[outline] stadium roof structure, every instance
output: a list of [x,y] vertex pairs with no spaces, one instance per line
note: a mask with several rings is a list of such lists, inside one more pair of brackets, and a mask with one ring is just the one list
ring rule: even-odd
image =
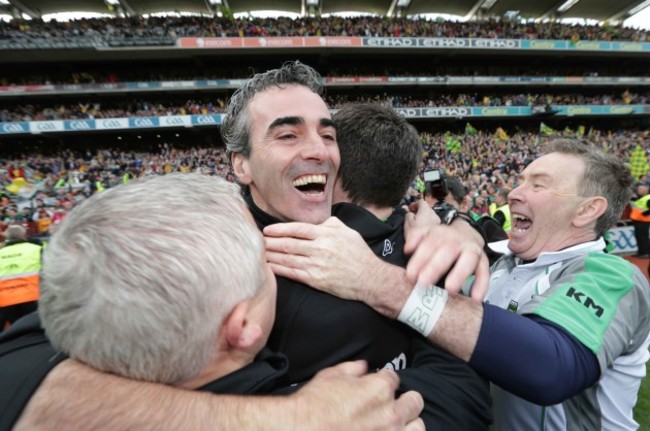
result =
[[275,10],[305,15],[311,10],[317,10],[321,14],[341,13],[350,11],[377,14],[383,16],[398,16],[439,13],[461,16],[467,19],[484,16],[504,16],[510,11],[517,11],[520,16],[533,19],[574,18],[592,19],[602,21],[619,22],[650,5],[650,0],[537,0],[531,1],[511,0],[317,0],[0,0],[0,12],[8,13],[16,17],[25,14],[34,18],[49,14],[65,12],[123,13],[130,16],[174,11],[206,14],[210,15],[216,13],[223,5],[236,14],[254,11]]

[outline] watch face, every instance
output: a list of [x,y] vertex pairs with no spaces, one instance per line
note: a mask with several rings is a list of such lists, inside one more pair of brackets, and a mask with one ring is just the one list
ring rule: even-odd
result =
[[448,225],[449,224],[456,218],[457,214],[457,210],[453,209],[449,209],[445,215],[444,219],[444,223]]

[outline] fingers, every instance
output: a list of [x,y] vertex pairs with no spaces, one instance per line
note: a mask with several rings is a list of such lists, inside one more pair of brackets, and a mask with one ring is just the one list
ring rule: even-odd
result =
[[309,240],[299,239],[291,237],[278,237],[264,236],[265,249],[267,252],[267,260],[269,252],[274,252],[294,255],[305,256],[309,255],[310,247],[313,243]]
[[[393,401],[391,396],[387,401],[389,401],[384,410],[385,419],[381,421],[386,427],[386,429],[405,430],[411,430],[416,431],[425,430],[424,423],[418,418],[424,407],[424,402],[422,397],[417,391],[410,391],[403,394]],[[393,370],[383,369],[374,374],[370,374],[365,378],[380,379],[388,384],[388,392],[382,384],[377,387],[377,393],[394,394],[399,386],[399,377]]]
[[298,222],[280,223],[267,226],[263,230],[264,235],[270,237],[290,237],[308,240],[313,240],[327,233],[327,228],[336,227],[342,227],[346,226],[336,217],[329,217],[327,220],[319,225]]
[[410,391],[401,395],[396,402],[396,408],[399,414],[402,419],[402,423],[406,423],[406,427],[403,429],[410,431],[424,431],[425,429],[424,422],[419,417],[420,414],[424,406],[424,402],[422,397],[418,392]]
[[425,285],[438,282],[444,275],[447,270],[456,264],[457,254],[440,248],[434,248],[426,247],[427,243],[423,240],[418,248],[411,258],[407,266],[407,279],[414,284],[418,283]]
[[405,253],[409,254],[418,247],[420,242],[429,232],[434,227],[440,225],[440,220],[431,207],[424,200],[420,200],[411,204],[410,208],[413,212],[408,213],[405,218],[405,245],[404,247]]
[[482,261],[477,268],[475,272],[475,279],[473,283],[471,294],[471,298],[477,301],[482,302],[486,295],[488,290],[490,276],[489,265],[489,261],[487,255],[483,254]]
[[410,212],[405,215],[404,227],[405,239],[404,251],[406,254],[410,254],[416,249],[418,245],[423,236],[423,232],[416,232],[414,227],[415,225],[415,213]]
[[306,271],[295,268],[285,266],[269,262],[269,265],[273,273],[277,276],[282,277],[293,280],[306,285],[312,285],[310,274]]
[[406,425],[404,429],[406,431],[425,431],[426,429],[425,425],[422,419],[418,417],[417,419],[407,424]]
[[306,223],[294,222],[289,223],[279,223],[267,226],[263,230],[264,235],[270,237],[291,237],[312,240],[318,236],[319,226]]
[[[472,274],[481,274],[481,277],[485,279],[486,284],[489,277],[489,266],[487,258],[480,247],[476,246],[467,245],[445,277],[445,289],[451,293],[459,293],[467,280]],[[486,279],[482,274],[487,272],[488,275]],[[425,270],[423,275],[428,275]],[[439,275],[434,272],[433,276]],[[425,282],[423,278],[420,282]],[[426,281],[430,283],[435,281]],[[485,287],[487,291],[487,283]]]
[[321,226],[330,227],[346,227],[346,226],[341,220],[336,217],[329,217],[326,221],[321,224]]
[[363,360],[359,360],[355,361],[349,361],[338,364],[332,367],[327,368],[316,374],[323,376],[333,376],[346,375],[350,376],[359,377],[363,375],[367,372],[367,362]]
[[375,373],[375,376],[379,377],[389,383],[392,390],[397,390],[399,386],[399,378],[397,374],[393,370],[387,369],[381,369]]
[[[489,266],[487,257],[483,251],[483,240],[478,232],[470,225],[462,221],[448,225],[430,225],[429,229],[420,237],[416,234],[410,238],[412,242],[405,247],[417,244],[408,264],[406,275],[410,283],[426,285],[438,283],[444,275],[445,279],[445,289],[452,293],[460,292],[465,282],[473,273],[476,277],[476,289],[471,296],[476,299],[482,298],[486,294],[489,275]],[[420,223],[416,214],[412,220],[407,219],[408,223],[415,227],[414,232],[420,231],[425,224]]]

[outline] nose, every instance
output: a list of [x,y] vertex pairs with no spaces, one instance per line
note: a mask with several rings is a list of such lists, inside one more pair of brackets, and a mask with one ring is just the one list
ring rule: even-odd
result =
[[307,136],[303,145],[303,149],[302,154],[304,159],[311,160],[315,160],[321,162],[327,160],[329,157],[329,152],[326,143],[323,138],[317,133],[312,133]]
[[523,201],[522,194],[524,186],[525,185],[521,184],[509,192],[508,197],[508,201],[509,203],[513,201]]

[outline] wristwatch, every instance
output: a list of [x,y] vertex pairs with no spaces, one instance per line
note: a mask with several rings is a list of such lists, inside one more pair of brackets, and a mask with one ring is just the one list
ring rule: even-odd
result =
[[482,237],[486,246],[487,244],[487,238],[485,233],[483,230],[474,220],[469,214],[460,211],[451,205],[445,202],[440,202],[433,206],[433,210],[438,216],[443,224],[448,225],[454,222],[457,218],[461,218],[471,225]]
[[452,223],[460,214],[458,210],[451,205],[445,202],[440,202],[433,206],[433,210],[440,219],[443,224],[448,225]]
[[445,225],[449,225],[460,215],[459,211],[454,208],[448,210],[442,215],[441,220]]

